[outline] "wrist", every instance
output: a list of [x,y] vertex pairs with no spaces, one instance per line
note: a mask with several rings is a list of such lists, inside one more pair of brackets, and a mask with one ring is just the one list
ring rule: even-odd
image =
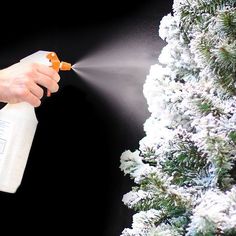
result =
[[9,80],[7,78],[6,74],[5,69],[1,69],[3,70],[0,70],[0,102],[10,102],[7,99],[8,96],[6,96],[9,92],[8,93],[9,89]]

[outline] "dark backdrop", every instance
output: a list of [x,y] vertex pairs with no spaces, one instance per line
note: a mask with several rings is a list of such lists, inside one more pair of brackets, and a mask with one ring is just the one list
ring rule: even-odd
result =
[[[157,36],[159,22],[162,16],[170,12],[172,1],[161,0],[151,1],[128,1],[106,2],[101,1],[51,2],[35,1],[25,4],[21,1],[17,3],[5,3],[0,7],[5,14],[0,15],[1,26],[0,49],[0,67],[3,68],[17,62],[22,58],[38,50],[46,50],[55,51],[61,59],[74,63],[90,53],[118,35],[121,39],[129,32],[129,37],[142,38],[142,45],[149,45],[144,53],[150,53],[150,60],[139,66],[138,61],[136,68],[122,75],[110,72],[105,75],[93,73],[97,80],[106,78],[111,89],[105,95],[72,71],[60,73],[61,77],[59,92],[44,100],[42,104],[36,111],[39,122],[29,157],[22,184],[15,194],[0,193],[0,203],[1,231],[6,230],[10,233],[16,230],[19,234],[27,233],[31,235],[42,234],[85,235],[118,236],[125,227],[130,227],[132,212],[122,204],[122,195],[130,190],[133,182],[119,170],[121,153],[127,149],[134,151],[138,146],[138,141],[144,136],[143,123],[149,115],[146,103],[142,93],[142,86],[150,65],[155,62],[158,53],[163,44]],[[109,99],[109,94],[116,94],[115,98]]]

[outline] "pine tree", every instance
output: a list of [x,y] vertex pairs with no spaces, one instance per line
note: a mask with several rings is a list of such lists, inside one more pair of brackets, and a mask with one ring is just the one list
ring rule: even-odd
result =
[[140,142],[139,149],[134,152],[126,151],[122,154],[120,167],[122,171],[133,179],[135,184],[131,191],[123,196],[123,202],[134,211],[132,228],[123,229],[122,236],[191,236],[236,235],[236,113],[236,0],[174,0],[173,7],[173,12],[162,18],[159,28],[159,36],[167,42],[158,59],[158,63],[152,66],[144,84],[144,92],[151,115],[144,124],[146,135]]

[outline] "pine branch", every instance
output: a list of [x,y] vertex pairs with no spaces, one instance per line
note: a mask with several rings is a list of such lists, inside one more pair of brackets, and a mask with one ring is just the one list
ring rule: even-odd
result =
[[234,5],[233,1],[218,0],[210,1],[212,2],[201,0],[197,0],[196,3],[191,1],[185,1],[180,8],[180,13],[181,19],[180,28],[183,33],[185,37],[183,38],[191,40],[191,38],[189,38],[189,32],[192,30],[193,26],[197,26],[201,31],[205,31],[207,29],[209,22],[207,22],[207,14],[210,15],[215,15],[218,9],[222,9],[224,6],[229,5],[233,6]]
[[231,131],[228,136],[235,145],[236,143],[236,131]]
[[213,105],[213,102],[206,98],[202,97],[200,98],[195,100],[196,105],[200,114],[205,116],[211,113],[213,113],[211,114],[215,117],[221,118],[219,117],[225,113],[219,108]]
[[236,234],[236,229],[229,229],[231,230],[227,230],[224,234],[226,236],[235,236]]
[[171,192],[165,180],[159,178],[156,174],[152,174],[141,182],[140,189],[146,192],[150,192],[153,193],[151,198],[147,198],[140,201],[134,206],[134,210],[144,210],[144,211],[152,208],[157,210],[161,209],[163,212],[166,218],[168,218],[180,216],[188,211],[188,205],[190,204],[185,201],[178,195],[173,191]]
[[[200,32],[207,32],[210,21],[210,17],[217,15],[219,10],[225,8],[226,6],[230,6],[231,8],[236,6],[236,4],[234,0],[217,0],[207,1],[203,0],[189,1],[188,0],[181,4],[180,10],[179,8],[181,18],[180,23],[180,29],[182,33],[186,43],[187,45],[191,40],[191,32],[195,26],[196,27],[198,28]],[[231,23],[230,28],[233,28],[234,23],[235,24],[234,20],[234,16],[232,17],[231,15],[231,17],[228,21],[228,27],[230,22]],[[222,25],[225,26],[225,30],[227,30],[227,22],[226,18],[230,18],[228,16],[224,19],[222,19],[225,24]],[[235,28],[234,27],[233,32],[235,32]],[[223,15],[221,16],[224,18]]]
[[215,59],[212,53],[212,48],[214,48],[214,43],[212,39],[211,40],[210,35],[205,34],[203,38],[202,36],[199,42],[197,48],[201,55],[203,60],[204,60],[206,65],[211,67],[214,66]]
[[180,186],[196,185],[195,180],[207,175],[207,171],[209,166],[207,159],[202,153],[198,151],[198,149],[191,140],[183,140],[183,137],[178,136],[180,137],[176,137],[175,141],[178,144],[174,144],[173,147],[172,152],[170,152],[165,160],[161,164],[164,172],[173,177],[172,182]]
[[[218,48],[214,50],[214,55],[216,59],[215,61],[216,69],[218,66],[219,73],[229,72],[231,74],[235,74],[236,70],[236,41],[231,42],[233,43],[226,44],[226,43],[222,45]],[[234,83],[235,81],[236,79],[234,79]]]
[[217,84],[221,87],[231,96],[236,95],[236,90],[235,86],[236,80],[236,41],[231,42],[233,43],[227,44],[226,42],[223,44],[218,48],[215,47],[217,47],[214,43],[212,39],[209,39],[210,35],[205,34],[207,35],[202,36],[197,48],[199,51],[203,61],[206,63],[204,63],[216,76],[217,80],[215,82],[217,86]]
[[220,189],[225,191],[226,190],[230,188],[235,182],[232,178],[230,174],[230,172],[232,169],[234,165],[233,161],[229,155],[229,151],[231,148],[227,142],[218,137],[209,137],[207,141],[208,145],[208,149],[209,153],[212,153],[212,157],[211,160],[216,170],[216,174],[218,181],[217,180]]
[[144,163],[148,163],[151,166],[156,166],[157,162],[156,160],[155,151],[153,147],[149,148],[151,147],[147,147],[141,151],[140,156],[143,157],[143,161]]
[[217,25],[216,30],[221,34],[223,34],[228,37],[235,38],[236,34],[236,11],[228,10],[223,11],[225,12],[220,12],[218,16],[217,17]]

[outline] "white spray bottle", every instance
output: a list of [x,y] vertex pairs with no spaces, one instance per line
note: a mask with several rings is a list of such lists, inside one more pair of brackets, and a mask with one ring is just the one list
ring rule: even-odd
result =
[[[14,104],[8,104],[3,107],[0,111],[0,191],[12,193],[15,193],[17,189],[21,183],[25,168],[27,163],[28,157],[31,147],[38,122],[35,114],[35,110],[33,106],[25,102]],[[62,70],[71,70],[71,64],[64,62],[60,62],[55,52],[39,51],[35,53],[22,59],[19,63],[41,63],[49,66],[53,68],[57,71]]]

